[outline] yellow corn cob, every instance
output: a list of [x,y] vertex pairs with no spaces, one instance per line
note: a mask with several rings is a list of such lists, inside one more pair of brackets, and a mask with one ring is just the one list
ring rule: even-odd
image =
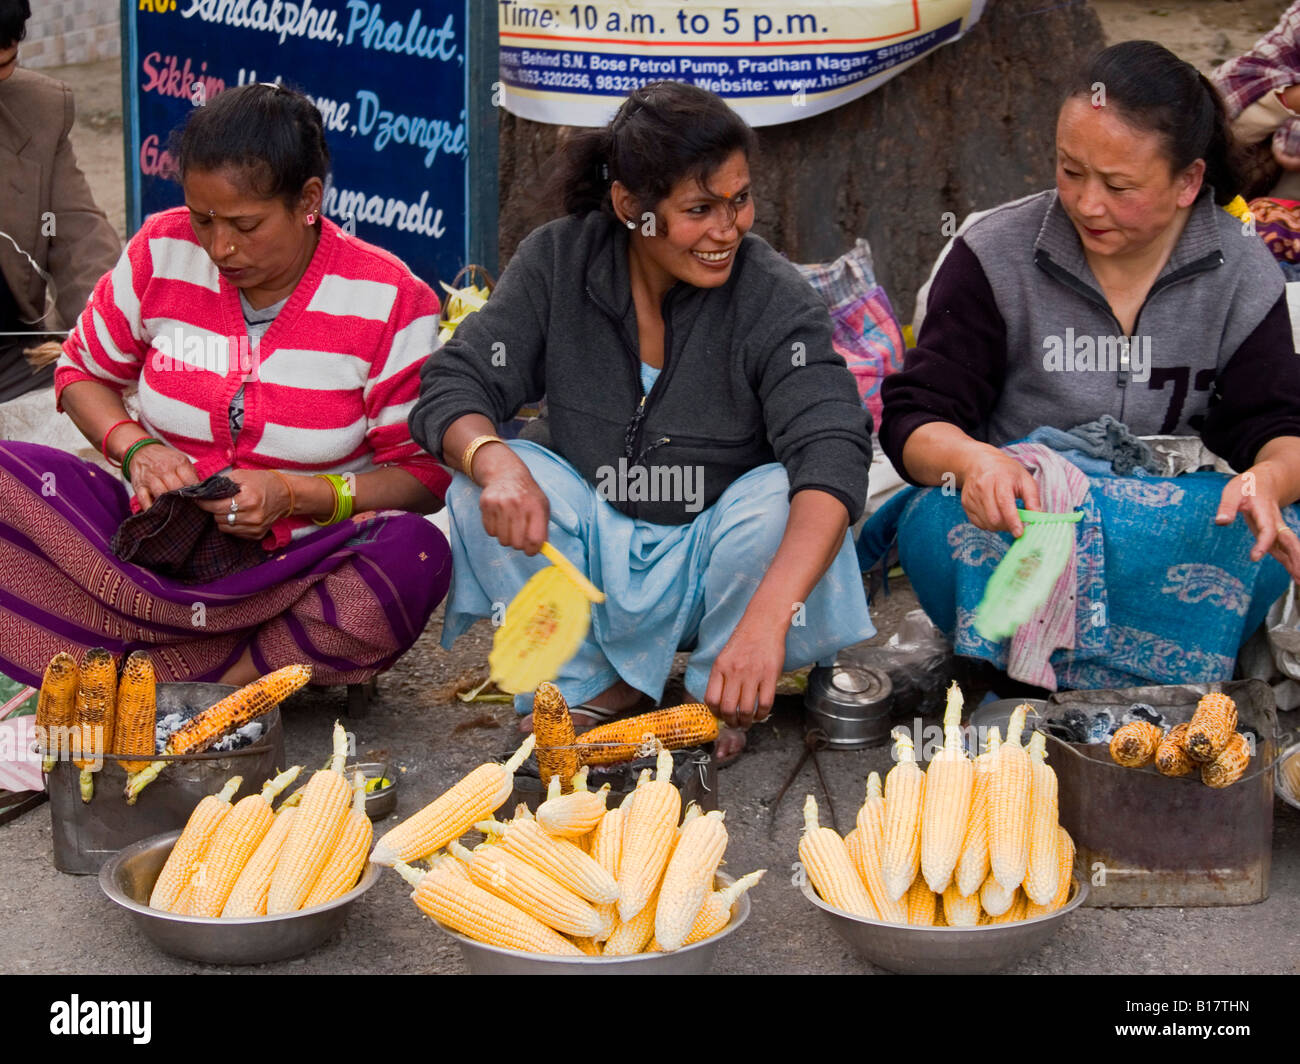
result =
[[295,766],[265,784],[260,794],[250,795],[238,802],[222,820],[213,836],[205,857],[196,870],[192,881],[195,888],[190,913],[197,916],[216,917],[220,915],[241,872],[268,832],[274,819],[271,806],[275,798],[296,779],[302,766]]
[[983,909],[989,916],[996,917],[1005,914],[1013,904],[1018,887],[1011,891],[1005,890],[991,873],[979,891],[980,902]]
[[202,798],[191,815],[167,859],[150,894],[149,907],[165,911],[172,911],[202,858],[219,824],[231,809],[230,799],[242,784],[242,777],[236,775],[228,781],[219,793]]
[[1182,722],[1166,732],[1159,743],[1155,757],[1156,768],[1161,774],[1171,777],[1178,777],[1190,774],[1197,766],[1188,753],[1185,744],[1190,722]]
[[275,814],[271,827],[249,859],[235,883],[221,913],[222,917],[244,917],[267,915],[267,901],[271,879],[277,858],[298,810],[285,802]]
[[961,895],[954,880],[943,893],[943,911],[947,925],[957,927],[973,927],[978,925],[981,908],[980,896],[978,891],[966,896]]
[[812,884],[824,902],[853,915],[869,919],[877,919],[877,912],[867,893],[865,885],[851,859],[844,841],[833,829],[819,827],[817,803],[812,795],[807,795],[804,808],[804,831],[798,845],[798,856]]
[[894,729],[896,763],[885,778],[884,791],[883,845],[881,859],[884,882],[888,896],[894,900],[902,899],[920,869],[920,847],[921,821],[924,799],[925,776],[917,764],[912,741],[903,729]]
[[587,770],[585,766],[573,777],[571,793],[562,796],[560,777],[552,776],[546,801],[542,802],[537,809],[536,818],[545,831],[554,836],[577,839],[595,829],[604,813],[610,785],[606,784],[597,793],[587,790]]
[[625,956],[638,954],[647,950],[654,936],[655,913],[657,908],[659,893],[657,884],[647,903],[628,921],[619,921],[604,943],[602,956]]
[[946,917],[942,902],[942,895],[937,895],[934,922],[933,926],[938,927],[942,927],[949,926]]
[[[661,750],[657,762],[657,778],[637,785],[635,801],[625,819],[618,883],[619,891],[618,907],[620,920],[626,923],[635,917],[650,903],[670,858],[681,811],[681,796],[672,782],[673,760],[670,751]],[[653,929],[653,913],[649,923]]]
[[1014,710],[1009,723],[1006,742],[999,746],[994,757],[988,800],[988,825],[991,873],[1006,894],[1013,892],[1023,881],[1028,862],[1028,825],[1031,791],[1031,772],[1027,753],[1020,742],[1026,714],[1030,707],[1022,704]]
[[1036,731],[1031,737],[1029,748],[1031,775],[1031,804],[1028,841],[1029,849],[1028,863],[1022,887],[1025,894],[1033,903],[1048,904],[1056,893],[1059,875],[1058,784],[1055,772],[1045,761],[1045,735]]
[[1201,776],[1203,783],[1213,788],[1225,788],[1240,779],[1250,761],[1250,749],[1248,740],[1244,734],[1234,732],[1213,762],[1201,766]]
[[531,734],[504,765],[489,762],[480,765],[432,802],[390,830],[378,840],[371,858],[374,863],[389,866],[399,859],[407,862],[426,857],[463,834],[478,821],[482,820],[505,804],[513,790],[513,775],[533,750],[535,739]]
[[1285,760],[1281,766],[1281,774],[1285,787],[1293,798],[1300,801],[1300,751]]
[[907,921],[909,925],[920,926],[934,926],[937,895],[929,889],[928,885],[922,876],[919,875],[909,889],[905,897],[907,908]]
[[536,738],[535,752],[542,784],[545,788],[555,776],[559,778],[566,793],[572,788],[570,782],[582,763],[575,742],[575,732],[569,708],[557,687],[553,683],[543,682],[535,690],[533,704],[533,733]]
[[959,894],[964,897],[978,894],[980,887],[988,876],[990,865],[988,825],[989,821],[989,795],[995,756],[1001,742],[998,728],[989,728],[986,750],[975,760],[975,773],[970,816],[954,878]]
[[114,724],[117,680],[116,661],[108,651],[102,648],[88,649],[79,666],[79,676],[75,707],[75,719],[79,757],[74,757],[74,763],[80,770],[79,786],[83,802],[89,802],[93,796],[93,772],[102,767],[102,756],[113,749]]
[[1026,911],[1026,919],[1047,914],[1062,908],[1068,899],[1072,885],[1075,850],[1072,839],[1064,828],[1058,826],[1058,883],[1056,892],[1048,905],[1040,905],[1030,902]]
[[1190,722],[1184,745],[1192,760],[1204,764],[1214,761],[1236,732],[1238,717],[1235,702],[1226,694],[1211,692],[1201,698]]
[[594,939],[589,937],[567,936],[568,940],[580,949],[583,954],[590,956],[598,956],[602,955],[602,946]]
[[71,751],[69,739],[76,717],[76,700],[79,672],[76,660],[67,652],[60,652],[51,659],[45,670],[38,698],[36,724],[40,730],[43,756],[43,771],[49,774],[55,761],[67,757]]
[[[269,712],[290,695],[309,683],[312,668],[308,665],[291,665],[275,671],[239,689],[196,715],[168,738],[164,752],[171,756],[202,752],[232,731]],[[133,804],[142,790],[158,776],[169,762],[153,761],[144,769],[128,777],[125,791],[128,804]]]
[[300,910],[343,831],[352,798],[352,790],[343,774],[347,753],[347,734],[336,720],[333,732],[333,755],[328,766],[315,772],[305,787],[302,801],[282,848],[272,876],[267,905],[269,916]]
[[858,845],[850,854],[863,881],[877,918],[892,923],[906,923],[907,911],[903,900],[890,898],[884,882],[882,865],[884,801],[879,773],[873,772],[868,776],[866,798],[858,813],[855,831],[858,837]]
[[923,809],[921,825],[921,871],[932,892],[942,893],[948,885],[958,862],[970,816],[975,767],[964,749],[961,727],[962,694],[955,680],[949,688],[944,723],[944,748],[932,758],[925,776]]
[[583,750],[582,759],[588,765],[612,764],[635,759],[647,744],[657,744],[669,750],[692,747],[716,739],[718,732],[718,720],[706,706],[699,703],[689,703],[673,707],[665,708],[601,725],[578,736],[576,742],[580,746],[591,744],[615,744],[607,746],[593,746]]
[[464,864],[472,882],[537,919],[547,926],[563,934],[580,937],[594,937],[599,931],[606,931],[598,914],[586,901],[516,855],[498,845],[484,844],[471,851],[454,841],[448,845],[448,852]]
[[[867,862],[867,858],[863,846],[861,833],[856,826],[844,836],[845,847],[851,862],[866,887],[863,870]],[[871,905],[872,913],[870,918],[881,919],[880,912],[873,898],[869,887],[867,893],[867,898]]]
[[616,902],[619,897],[619,888],[614,877],[570,841],[549,836],[533,819],[516,818],[507,825],[492,821],[482,821],[473,826],[498,840],[502,848],[515,854],[585,900],[599,904]]
[[1005,911],[998,915],[991,915],[990,924],[1000,924],[1018,922],[1026,919],[1028,901],[1022,889],[1018,888],[1012,895],[1011,903]]
[[[723,889],[711,891],[707,896],[683,943],[683,947],[691,945],[720,933],[729,923],[732,915],[732,907],[739,898],[761,880],[767,870],[758,870],[742,877]],[[663,952],[662,946],[653,938],[646,952]]]
[[171,911],[178,915],[193,915],[193,906],[196,890],[196,880],[192,877],[175,903]]
[[418,908],[432,919],[470,938],[492,945],[524,952],[568,956],[583,956],[582,950],[558,933],[523,911],[471,882],[467,875],[450,867],[459,864],[453,860],[437,861],[429,872],[423,873],[400,860],[394,862],[394,869],[414,887],[412,897]]
[[155,752],[156,708],[156,680],[153,665],[147,653],[137,650],[128,655],[119,681],[117,695],[114,751],[120,754],[136,755],[144,760],[118,760],[118,764],[128,773],[139,772],[148,766]]
[[707,896],[713,889],[716,870],[722,859],[728,840],[723,811],[713,811],[684,825],[665,871],[656,910],[654,936],[664,950],[670,952],[682,947]]
[[1138,720],[1122,725],[1115,733],[1110,741],[1109,750],[1113,761],[1122,766],[1136,768],[1150,764],[1155,758],[1162,736],[1161,730],[1149,722]]
[[372,824],[365,811],[365,776],[358,771],[354,776],[353,804],[346,816],[343,829],[331,854],[302,906],[305,909],[324,904],[342,896],[354,887],[365,867],[373,837]]
[[[616,884],[620,862],[624,813],[623,807],[619,806],[606,812],[592,833],[588,853],[597,864],[609,874]],[[617,923],[617,907],[615,902],[597,903],[596,909],[604,925],[612,928]],[[604,941],[599,933],[596,940]]]

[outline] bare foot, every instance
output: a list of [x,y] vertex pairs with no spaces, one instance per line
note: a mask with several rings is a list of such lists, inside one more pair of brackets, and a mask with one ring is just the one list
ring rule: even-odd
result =
[[722,726],[714,745],[714,757],[719,767],[723,767],[735,761],[746,748],[747,738],[745,730],[731,727]]

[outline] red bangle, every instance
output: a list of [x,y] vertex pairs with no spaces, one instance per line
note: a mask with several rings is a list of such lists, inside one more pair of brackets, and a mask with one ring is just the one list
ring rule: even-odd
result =
[[121,463],[113,461],[107,452],[107,442],[110,435],[117,428],[125,424],[134,424],[133,419],[127,418],[119,421],[112,425],[105,433],[101,445],[101,452],[107,462],[117,468],[121,468]]

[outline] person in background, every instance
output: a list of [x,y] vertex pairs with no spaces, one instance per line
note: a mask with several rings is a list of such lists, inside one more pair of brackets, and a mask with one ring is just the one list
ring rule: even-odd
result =
[[[320,112],[307,97],[277,85],[253,84],[226,90],[192,113],[170,145],[186,204],[149,217],[113,270],[101,278],[58,363],[55,385],[61,408],[129,481],[131,493],[101,469],[51,447],[0,442],[0,671],[34,684],[54,652],[102,646],[117,654],[147,648],[160,679],[244,683],[285,664],[308,663],[319,684],[360,684],[392,665],[417,639],[450,583],[450,550],[439,529],[419,515],[438,509],[451,475],[412,442],[405,419],[418,391],[420,367],[436,344],[438,299],[398,258],[345,232],[319,213],[329,161]],[[221,473],[239,489],[233,497],[199,500],[187,514],[213,545],[185,579],[119,560],[112,537],[134,511],[146,511],[164,494],[205,481]],[[120,396],[138,382],[139,418],[128,417]]]
[[0,197],[0,404],[53,383],[53,358],[36,373],[24,355],[50,333],[71,327],[84,309],[96,281],[114,265],[122,248],[118,236],[94,201],[86,179],[78,167],[69,136],[74,120],[73,95],[67,86],[44,75],[18,67],[18,53],[31,13],[29,0],[0,0],[0,170],[5,190]]

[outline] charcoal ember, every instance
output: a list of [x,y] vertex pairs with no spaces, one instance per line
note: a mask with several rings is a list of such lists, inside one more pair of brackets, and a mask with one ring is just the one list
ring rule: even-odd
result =
[[1147,703],[1133,703],[1123,717],[1123,724],[1138,720],[1144,721],[1163,728],[1166,724],[1164,716]]
[[1108,743],[1110,738],[1118,728],[1119,724],[1109,710],[1100,710],[1091,716],[1088,720],[1087,743]]
[[157,720],[155,730],[155,744],[157,753],[162,753],[170,736],[182,726],[186,719],[182,713],[170,713]]

